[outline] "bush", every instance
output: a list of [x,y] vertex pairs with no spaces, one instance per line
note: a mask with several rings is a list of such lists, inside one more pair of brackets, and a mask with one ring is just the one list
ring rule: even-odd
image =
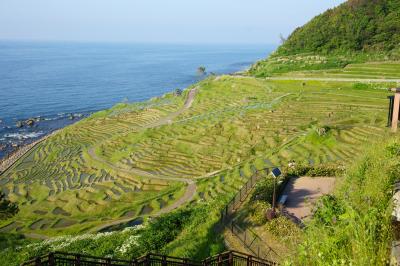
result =
[[258,200],[259,201],[264,201],[270,203],[272,203],[273,192],[274,180],[273,178],[265,178],[265,179],[256,183],[254,191],[251,197],[251,200],[254,201]]
[[142,251],[143,254],[149,252],[158,252],[165,246],[170,242],[173,241],[186,225],[190,222],[193,210],[188,208],[166,214],[153,220],[149,222],[148,226],[142,231],[138,240],[138,245]]
[[303,176],[320,177],[325,176],[327,177],[338,176],[342,175],[345,171],[345,169],[342,165],[332,164],[324,164],[312,166],[310,165],[300,165],[302,164],[289,168],[287,175],[292,176]]
[[314,218],[315,220],[320,222],[325,225],[330,225],[334,224],[338,221],[339,221],[341,215],[345,213],[343,205],[335,196],[331,195],[325,195],[319,199],[317,206],[317,208],[314,214]]
[[268,231],[278,239],[283,242],[290,245],[295,246],[300,240],[302,233],[300,228],[290,220],[283,216],[279,216],[279,217],[267,222],[265,225],[265,229]]

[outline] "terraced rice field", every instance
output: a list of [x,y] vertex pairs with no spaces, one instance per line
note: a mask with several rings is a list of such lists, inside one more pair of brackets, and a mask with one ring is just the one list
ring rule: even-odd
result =
[[346,78],[369,79],[400,79],[400,64],[397,62],[373,62],[369,63],[357,64],[352,64],[348,65],[342,69],[320,70],[315,71],[297,72],[292,72],[289,74],[283,74],[284,76],[301,77],[315,77],[322,78],[326,77],[335,78]]
[[[118,228],[117,220],[128,224],[149,215],[155,215],[169,206],[212,201],[220,195],[233,195],[255,170],[274,165],[285,165],[291,160],[314,164],[332,161],[347,162],[359,153],[360,144],[386,132],[387,99],[388,91],[371,88],[360,89],[350,82],[296,81],[275,81],[236,76],[209,77],[196,85],[196,94],[192,103],[183,108],[189,89],[181,96],[169,95],[140,104],[121,104],[109,110],[96,113],[91,117],[66,128],[38,145],[21,159],[11,168],[0,176],[0,188],[14,201],[19,202],[21,211],[17,216],[0,224],[0,231],[13,231],[53,235],[95,230],[108,223]],[[179,204],[180,199],[187,196],[188,191],[192,194]]]

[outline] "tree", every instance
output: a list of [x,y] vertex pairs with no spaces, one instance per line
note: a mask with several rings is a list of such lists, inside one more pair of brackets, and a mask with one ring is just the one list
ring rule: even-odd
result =
[[17,204],[13,203],[7,199],[4,193],[0,192],[0,220],[3,220],[11,217],[18,213],[19,209]]
[[174,92],[175,96],[181,96],[183,92],[181,89],[178,88],[174,90],[176,91]]
[[200,66],[200,68],[199,66],[197,70],[198,74],[202,75],[206,74],[206,68],[204,66]]

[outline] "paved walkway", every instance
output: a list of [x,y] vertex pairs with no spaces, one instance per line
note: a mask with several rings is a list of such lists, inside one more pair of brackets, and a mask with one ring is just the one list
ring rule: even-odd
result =
[[283,192],[284,195],[288,195],[288,200],[287,198],[285,209],[284,209],[286,213],[301,221],[308,218],[312,215],[312,209],[313,205],[322,195],[331,193],[333,191],[335,183],[335,177],[300,177],[298,178],[291,178],[288,183]]

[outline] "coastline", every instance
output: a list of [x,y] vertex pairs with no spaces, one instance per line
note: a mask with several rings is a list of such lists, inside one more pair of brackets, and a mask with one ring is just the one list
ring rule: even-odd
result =
[[25,155],[40,143],[59,132],[59,131],[63,129],[64,128],[60,128],[45,135],[33,142],[19,147],[14,151],[9,154],[7,154],[4,158],[0,159],[0,175],[7,171],[10,168],[22,157]]

